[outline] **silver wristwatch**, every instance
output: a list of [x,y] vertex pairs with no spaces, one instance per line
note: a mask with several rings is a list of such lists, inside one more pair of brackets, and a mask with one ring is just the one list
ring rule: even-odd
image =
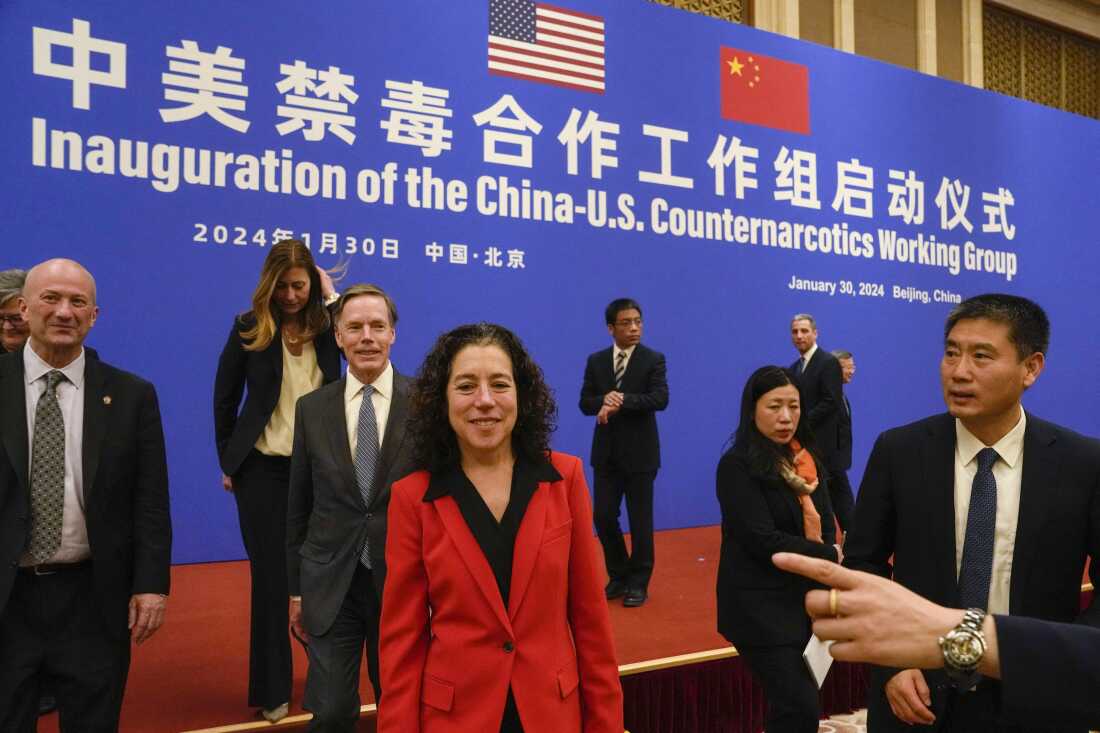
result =
[[986,650],[986,641],[981,628],[987,611],[975,607],[965,611],[961,623],[938,640],[943,656],[945,674],[959,690],[971,690],[981,678],[977,668]]

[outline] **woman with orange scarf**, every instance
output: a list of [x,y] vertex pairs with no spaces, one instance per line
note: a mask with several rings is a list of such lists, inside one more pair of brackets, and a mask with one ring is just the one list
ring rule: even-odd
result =
[[811,622],[804,609],[805,592],[812,586],[808,580],[777,570],[770,560],[775,552],[791,552],[834,561],[842,560],[841,546],[834,544],[836,535],[832,509],[824,481],[826,473],[814,457],[807,426],[800,422],[800,393],[793,374],[778,366],[765,366],[752,373],[742,394],[739,425],[728,450],[722,457],[717,468],[717,492],[722,514],[722,541],[717,585],[718,631],[733,644],[765,692],[768,705],[765,728],[770,733],[816,733],[820,712],[817,686],[801,656],[811,632]]

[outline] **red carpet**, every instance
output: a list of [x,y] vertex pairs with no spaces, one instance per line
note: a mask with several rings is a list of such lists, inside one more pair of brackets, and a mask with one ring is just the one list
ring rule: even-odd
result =
[[[183,731],[258,721],[246,705],[249,577],[245,562],[174,566],[166,624],[150,642],[135,648],[120,728],[126,733],[151,733]],[[714,589],[720,540],[718,526],[660,532],[656,538],[656,566],[649,603],[639,609],[625,609],[617,600],[610,605],[620,666],[629,664],[730,647],[715,631]],[[671,730],[665,724],[646,726],[630,720],[640,702],[648,705],[652,694],[672,695],[664,680],[679,672],[668,670],[623,678],[627,692],[628,724],[638,730]],[[295,680],[291,714],[299,714],[306,667],[304,653],[295,643]],[[851,688],[858,682],[858,674],[835,685],[833,713],[859,697]],[[664,706],[680,718],[694,710],[683,698],[683,685],[697,685],[689,677]],[[725,660],[695,665],[691,674],[704,675],[721,666],[727,673],[740,660]],[[50,733],[57,731],[57,714],[44,717],[39,730]],[[760,695],[743,687],[720,694],[719,698]],[[364,703],[373,701],[364,668],[362,694]],[[374,730],[371,722],[364,720],[360,731]]]
[[[247,691],[249,573],[245,561],[173,566],[172,589],[165,626],[148,643],[135,648],[123,710],[121,730],[130,733],[191,730],[254,721],[253,711],[245,706]],[[611,606],[620,665],[640,661],[729,646],[715,631],[714,592],[720,531],[717,526],[657,533],[657,562],[650,601],[641,609],[627,609],[614,601]],[[299,712],[306,668],[305,653],[295,644],[295,675],[292,715]],[[43,718],[39,729],[46,733],[56,732],[56,714]],[[365,704],[373,701],[364,669],[361,693]]]

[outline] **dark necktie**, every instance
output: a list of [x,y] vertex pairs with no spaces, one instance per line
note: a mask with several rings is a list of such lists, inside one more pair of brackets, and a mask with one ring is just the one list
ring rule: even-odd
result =
[[[374,390],[370,384],[363,387],[362,401],[358,417],[356,450],[354,460],[357,483],[365,506],[369,509],[373,496],[373,488],[379,453],[379,446],[377,424],[371,396]],[[368,537],[361,553],[361,561],[367,568],[371,568],[371,549]]]
[[29,551],[34,563],[43,563],[53,556],[60,545],[64,505],[65,443],[64,423],[56,392],[57,385],[66,378],[61,371],[53,370],[46,374],[46,389],[39,398],[35,410],[30,483],[31,493],[32,522]]
[[994,449],[986,447],[977,454],[978,469],[973,481],[968,514],[965,539],[959,577],[959,589],[960,601],[963,607],[987,609],[992,570],[997,505],[996,482],[992,469],[999,456]]
[[799,376],[803,375],[805,364],[805,359],[800,357],[796,369],[796,375]]
[[615,382],[615,389],[620,391],[623,376],[625,372],[625,367],[626,351],[621,351],[617,354],[614,374]]

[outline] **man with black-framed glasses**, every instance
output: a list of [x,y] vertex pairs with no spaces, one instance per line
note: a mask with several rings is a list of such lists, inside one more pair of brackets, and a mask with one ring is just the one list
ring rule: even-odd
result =
[[[603,549],[609,580],[605,593],[608,599],[623,597],[624,607],[642,606],[648,598],[648,586],[654,563],[653,536],[653,485],[660,462],[659,438],[655,413],[668,407],[665,355],[641,344],[642,312],[639,303],[626,297],[611,301],[605,310],[607,329],[613,340],[613,345],[588,356],[580,400],[580,409],[586,415],[596,417],[590,462],[594,469],[594,520]],[[620,506],[625,496],[631,532],[631,551],[629,555],[619,523]]]

